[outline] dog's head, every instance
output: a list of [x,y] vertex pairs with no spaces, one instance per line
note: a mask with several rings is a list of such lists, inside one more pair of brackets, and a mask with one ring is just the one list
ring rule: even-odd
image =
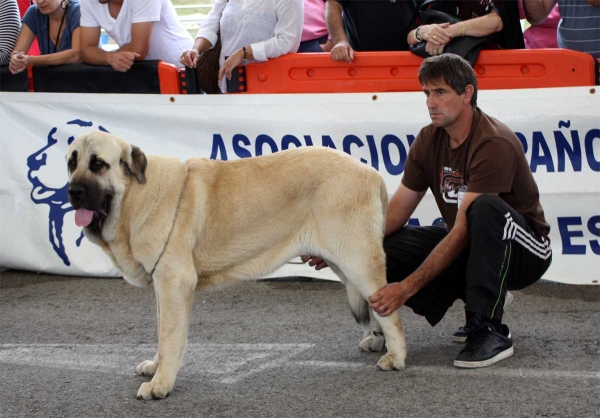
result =
[[102,132],[93,132],[78,137],[71,143],[66,156],[70,183],[68,189],[69,201],[76,211],[75,220],[77,225],[85,228],[86,236],[94,235],[99,238],[107,218],[119,218],[117,213],[120,206],[120,202],[132,178],[141,183],[146,183],[145,173],[147,162],[146,156],[140,149],[110,134]]

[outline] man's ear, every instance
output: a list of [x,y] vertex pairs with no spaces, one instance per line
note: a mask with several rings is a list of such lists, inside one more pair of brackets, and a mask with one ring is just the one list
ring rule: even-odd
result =
[[465,97],[465,104],[470,104],[472,98],[474,93],[474,86],[470,84],[469,83],[466,87],[465,85],[465,93],[464,91]]
[[139,183],[144,184],[146,183],[145,171],[147,166],[147,159],[145,155],[140,148],[134,145],[131,145],[131,154],[127,155],[125,150],[123,155],[122,160],[126,165],[131,174],[133,174],[137,179]]

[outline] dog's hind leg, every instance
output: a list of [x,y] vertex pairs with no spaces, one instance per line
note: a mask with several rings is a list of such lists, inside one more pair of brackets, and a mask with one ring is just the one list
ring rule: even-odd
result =
[[328,265],[346,286],[347,296],[350,310],[357,323],[363,328],[363,336],[359,346],[361,350],[366,352],[373,351],[379,352],[383,350],[385,345],[385,340],[382,329],[378,322],[374,319],[372,311],[369,307],[367,301],[363,296],[356,288],[346,277],[339,267],[332,263]]
[[188,332],[197,279],[191,258],[187,260],[180,257],[174,257],[171,263],[167,262],[163,257],[153,276],[155,281],[159,307],[158,318],[159,327],[158,336],[158,367],[152,380],[141,385],[137,394],[138,399],[160,399],[165,397],[170,393],[174,386],[177,374],[180,368],[187,343]]
[[[159,352],[158,347],[153,360],[146,360],[141,362],[136,368],[136,374],[143,376],[154,376],[158,367],[159,359]],[[156,287],[156,281],[155,283],[155,288],[157,316],[157,335],[160,341],[160,310],[159,295],[159,291]]]
[[[362,296],[366,299],[387,284],[385,266],[385,255],[380,245],[373,244],[370,248],[363,249],[358,252],[344,252],[344,262],[337,263],[341,270]],[[397,311],[386,317],[381,317],[373,312],[373,316],[380,324],[384,334],[388,352],[379,359],[378,366],[381,370],[401,370],[405,368],[406,350],[406,343],[401,321]]]
[[375,319],[373,311],[369,307],[369,313],[370,319],[368,325],[364,329],[363,339],[359,342],[359,347],[362,351],[369,352],[380,352],[384,350],[385,346],[385,337],[383,331],[379,322]]
[[370,316],[368,303],[361,293],[359,292],[347,278],[339,267],[332,263],[327,263],[332,270],[340,279],[346,288],[348,302],[351,313],[358,324],[363,328],[364,334],[363,339],[370,333]]

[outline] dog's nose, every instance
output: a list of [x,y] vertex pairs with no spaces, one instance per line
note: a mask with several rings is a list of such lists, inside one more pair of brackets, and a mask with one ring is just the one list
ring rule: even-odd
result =
[[82,198],[85,196],[86,190],[83,186],[79,185],[70,184],[68,192],[70,197],[77,200]]

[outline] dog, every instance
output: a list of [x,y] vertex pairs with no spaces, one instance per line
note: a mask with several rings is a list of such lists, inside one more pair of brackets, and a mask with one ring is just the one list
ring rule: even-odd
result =
[[151,381],[142,384],[137,394],[138,399],[158,399],[166,397],[173,389],[185,350],[195,290],[242,280],[262,278],[300,254],[312,254],[322,257],[346,286],[351,311],[366,332],[359,346],[364,350],[382,350],[385,336],[387,351],[376,364],[383,370],[404,369],[406,356],[405,338],[398,312],[382,318],[368,308],[367,298],[386,285],[386,269],[383,242],[388,199],[385,184],[377,171],[342,152],[323,147],[308,147],[283,151],[270,155],[231,161],[221,161],[199,158],[185,161],[159,156],[147,156],[136,146],[106,132],[93,132],[77,137],[70,145],[67,154],[69,200],[75,211],[75,223],[83,228],[85,236],[103,249],[128,282],[139,287],[153,284],[157,300],[158,349],[153,359],[144,361],[137,366],[136,374],[152,377]]

